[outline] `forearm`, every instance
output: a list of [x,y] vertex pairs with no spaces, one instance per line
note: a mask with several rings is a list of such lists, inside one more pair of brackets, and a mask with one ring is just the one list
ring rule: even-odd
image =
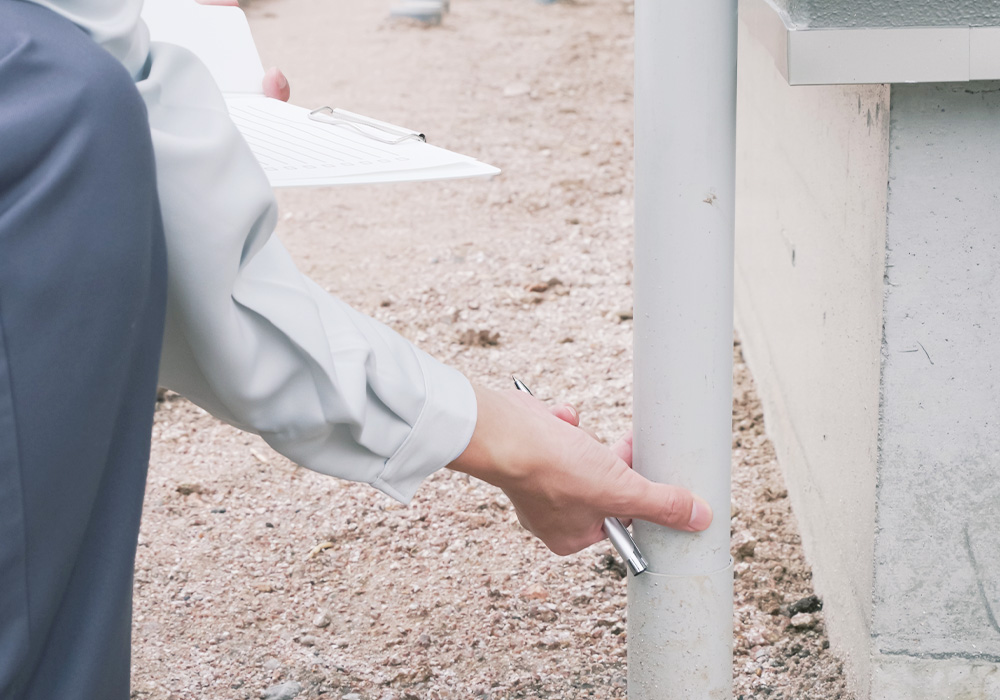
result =
[[368,482],[399,500],[408,501],[423,478],[455,458],[468,443],[476,418],[476,402],[470,385],[462,375],[427,356],[386,326],[350,308],[302,275],[273,233],[278,211],[267,179],[233,124],[210,75],[192,55],[176,47],[154,43],[150,75],[138,85],[147,105],[153,138],[169,263],[169,304],[160,381],[226,421],[261,435],[276,449],[303,466],[339,477]]

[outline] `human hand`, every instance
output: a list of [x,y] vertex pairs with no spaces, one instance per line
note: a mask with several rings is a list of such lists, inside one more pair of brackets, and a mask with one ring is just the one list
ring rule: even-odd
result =
[[[262,80],[262,86],[265,96],[287,102],[290,97],[290,87],[286,77],[278,68],[272,67],[265,74]],[[238,0],[195,0],[201,4],[206,5],[228,6],[239,7]]]
[[[580,415],[574,406],[565,403],[550,406],[549,411],[556,417],[572,425],[581,429],[594,439],[598,440],[597,436],[592,430],[580,427]],[[610,447],[611,451],[631,468],[632,464],[632,452],[633,434],[631,428]],[[630,518],[618,518],[623,526],[627,527],[632,523]]]
[[563,406],[550,410],[543,403],[525,393],[512,390],[501,392],[475,387],[478,407],[477,425],[468,448],[449,466],[500,487],[513,502],[520,522],[557,554],[566,555],[583,549],[605,538],[602,520],[610,515],[625,520],[636,518],[690,532],[704,530],[712,522],[711,508],[702,500],[681,487],[651,482],[630,469],[631,440],[629,435],[610,449],[577,427],[578,417],[570,407]]
[[284,74],[277,67],[271,67],[265,74],[262,81],[262,85],[265,96],[287,102],[290,96],[290,86]]

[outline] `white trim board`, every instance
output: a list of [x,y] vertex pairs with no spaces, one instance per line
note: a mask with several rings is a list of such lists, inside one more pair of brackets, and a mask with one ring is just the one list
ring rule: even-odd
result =
[[1000,27],[917,27],[809,29],[794,26],[789,17],[769,0],[739,0],[740,18],[756,39],[764,43],[774,57],[777,66],[790,85],[946,82],[965,82],[973,80],[1000,80]]

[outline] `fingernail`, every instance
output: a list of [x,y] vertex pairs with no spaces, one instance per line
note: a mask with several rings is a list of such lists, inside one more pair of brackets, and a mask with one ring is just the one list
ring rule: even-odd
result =
[[280,72],[277,77],[278,77],[278,88],[283,89],[288,86],[288,82],[286,77]]
[[579,420],[579,415],[576,409],[571,405],[566,404],[565,407],[568,411],[574,420]]
[[700,531],[704,530],[711,524],[713,517],[712,511],[709,505],[704,500],[699,497],[695,496],[688,527],[694,531]]

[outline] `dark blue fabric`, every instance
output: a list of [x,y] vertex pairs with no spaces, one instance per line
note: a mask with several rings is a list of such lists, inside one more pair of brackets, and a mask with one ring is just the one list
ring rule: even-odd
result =
[[126,700],[129,696],[130,633],[132,572],[146,473],[165,300],[165,257],[149,128],[144,106],[126,70],[72,23],[39,6],[17,0],[0,0],[0,699],[5,700]]

